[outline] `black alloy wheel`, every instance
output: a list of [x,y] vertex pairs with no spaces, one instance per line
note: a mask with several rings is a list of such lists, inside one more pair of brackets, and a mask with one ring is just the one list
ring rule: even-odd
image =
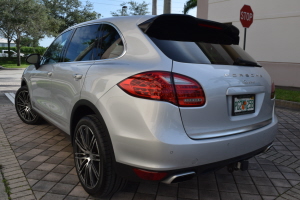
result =
[[91,189],[95,187],[99,181],[100,177],[101,170],[100,167],[100,153],[98,145],[95,136],[93,132],[89,127],[85,125],[81,125],[77,130],[75,134],[75,139],[74,143],[75,149],[76,149],[74,154],[75,162],[76,166],[78,170],[78,175],[87,188]]
[[105,125],[103,120],[99,120],[96,115],[87,115],[79,120],[76,126],[73,137],[73,148],[75,165],[78,176],[82,186],[86,192],[94,196],[99,197],[108,197],[115,193],[121,189],[126,185],[126,181],[114,172],[113,166],[114,158],[113,150],[108,131]]
[[16,94],[15,99],[15,106],[17,113],[22,121],[28,124],[35,125],[35,124],[39,124],[43,121],[41,117],[32,109],[32,107],[30,99],[30,95],[27,87],[25,86],[24,86],[20,88],[19,89]]

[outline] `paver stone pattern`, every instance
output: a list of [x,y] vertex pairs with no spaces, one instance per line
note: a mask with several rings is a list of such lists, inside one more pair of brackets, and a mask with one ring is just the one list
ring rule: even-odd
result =
[[[237,171],[232,174],[228,172],[226,168],[210,172],[186,182],[171,185],[151,183],[137,183],[131,182],[121,191],[108,199],[131,199],[138,200],[155,199],[162,200],[185,199],[251,199],[300,199],[300,128],[300,112],[293,111],[282,109],[277,109],[277,113],[280,122],[277,137],[274,142],[274,146],[268,153],[259,155],[249,160],[249,169],[246,171]],[[72,151],[72,147],[69,136],[53,126],[46,123],[42,125],[28,125],[22,122],[16,114],[14,106],[10,105],[0,106],[0,121],[5,134],[26,177],[31,187],[36,199],[49,199],[54,200],[64,199],[68,200],[77,199],[98,199],[88,195],[83,189],[80,184],[75,170]],[[14,192],[23,192],[25,200],[27,188],[18,187]]]

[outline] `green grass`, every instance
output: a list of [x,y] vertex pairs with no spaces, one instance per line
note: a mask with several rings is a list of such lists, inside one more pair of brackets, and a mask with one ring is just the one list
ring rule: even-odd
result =
[[6,194],[7,192],[8,198],[10,200],[11,200],[10,193],[11,195],[11,193],[8,181],[4,178],[2,170],[2,165],[0,165],[0,172],[2,175],[3,180],[1,181],[4,183],[5,189]]
[[17,66],[17,58],[13,57],[12,58],[4,57],[0,57],[0,66],[2,66],[8,68],[25,68],[30,65],[26,63],[25,58],[21,58],[21,66]]
[[300,102],[300,91],[289,90],[283,89],[276,89],[275,91],[276,99],[279,99],[289,101]]
[[0,62],[0,66],[2,66],[6,68],[25,68],[29,66],[29,64],[22,64],[19,66],[16,65],[18,64],[1,64]]

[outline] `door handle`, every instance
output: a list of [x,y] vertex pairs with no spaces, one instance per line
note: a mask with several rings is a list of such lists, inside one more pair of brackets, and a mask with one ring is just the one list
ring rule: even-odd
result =
[[83,75],[81,74],[75,74],[72,76],[76,79],[81,79]]
[[47,74],[48,76],[52,76],[53,73],[52,72],[48,72]]

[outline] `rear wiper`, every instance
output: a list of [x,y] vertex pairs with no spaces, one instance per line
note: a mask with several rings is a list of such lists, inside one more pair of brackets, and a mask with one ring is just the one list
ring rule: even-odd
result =
[[234,61],[233,65],[237,65],[248,66],[253,66],[262,67],[261,65],[257,64],[258,63],[252,61],[246,60],[239,58],[238,58]]

